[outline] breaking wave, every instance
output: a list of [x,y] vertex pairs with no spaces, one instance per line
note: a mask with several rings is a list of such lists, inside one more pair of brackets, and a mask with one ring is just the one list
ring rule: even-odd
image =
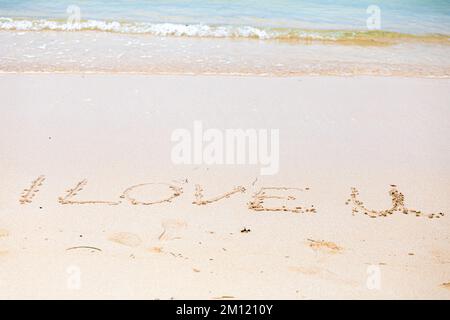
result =
[[450,36],[438,34],[424,35],[418,35],[384,31],[363,31],[341,30],[309,30],[290,28],[267,28],[247,26],[192,24],[128,22],[93,20],[87,20],[76,23],[67,23],[67,21],[59,20],[36,19],[32,20],[22,19],[0,18],[0,30],[25,31],[98,31],[131,34],[146,34],[158,36],[199,37],[228,38],[250,38],[264,40],[309,41],[322,41],[359,43],[366,44],[387,44],[402,41],[437,42],[450,43]]

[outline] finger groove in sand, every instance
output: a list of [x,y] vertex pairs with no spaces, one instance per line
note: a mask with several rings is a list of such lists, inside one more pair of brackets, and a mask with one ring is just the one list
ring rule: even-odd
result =
[[390,189],[389,194],[392,199],[392,204],[391,208],[377,211],[378,210],[369,209],[365,206],[363,202],[358,199],[359,191],[354,187],[351,188],[351,193],[350,197],[346,202],[347,205],[351,203],[353,205],[352,212],[354,214],[361,212],[366,215],[372,218],[381,217],[386,217],[395,213],[396,212],[400,212],[404,214],[413,214],[417,217],[425,216],[431,219],[435,218],[439,218],[445,215],[442,212],[426,214],[421,211],[413,209],[409,209],[404,206],[405,198],[403,194],[398,190],[396,185],[391,185],[392,188]]
[[176,219],[174,220],[167,220],[162,223],[163,232],[159,235],[158,240],[163,241],[178,239],[182,238],[176,234],[183,229],[187,227],[187,223],[185,221]]
[[98,251],[100,252],[103,250],[101,249],[96,247],[90,246],[74,246],[76,247],[71,247],[66,249],[66,251],[76,250],[79,249],[85,249],[94,251]]
[[307,208],[300,206],[292,207],[288,207],[284,205],[279,207],[265,207],[263,204],[266,199],[279,199],[289,201],[296,200],[296,197],[291,195],[284,196],[274,195],[268,195],[266,191],[269,190],[277,190],[286,191],[290,190],[303,191],[307,191],[310,189],[308,188],[303,189],[299,188],[279,187],[262,187],[258,192],[254,194],[253,200],[249,202],[248,207],[250,210],[259,211],[281,211],[297,213],[316,213],[316,210],[313,205]]
[[[179,196],[183,193],[183,189],[180,187],[172,184],[164,183],[144,183],[142,184],[138,184],[130,187],[125,190],[121,196],[122,199],[127,199],[131,204],[136,205],[150,205],[168,202],[170,202],[174,199]],[[149,185],[165,185],[169,187],[172,191],[172,195],[169,196],[160,200],[154,201],[140,201],[130,195],[132,191],[140,187],[146,186]]]
[[24,189],[20,197],[19,201],[22,205],[23,204],[31,203],[37,192],[39,192],[39,186],[40,188],[45,180],[45,176],[41,174],[38,178],[33,181],[32,181],[31,185],[28,189]]
[[201,185],[197,184],[196,186],[195,184],[195,200],[191,203],[198,205],[205,205],[216,202],[220,200],[225,198],[229,198],[232,195],[238,193],[243,193],[247,190],[242,186],[238,186],[234,188],[230,191],[217,196],[210,199],[206,200],[204,198],[203,192],[204,190]]
[[66,190],[67,194],[63,197],[59,197],[58,199],[59,203],[64,205],[71,204],[98,204],[117,205],[121,203],[119,202],[110,201],[94,200],[81,201],[73,200],[70,199],[74,198],[80,192],[82,191],[87,184],[88,181],[85,179],[75,184],[77,185],[73,188]]

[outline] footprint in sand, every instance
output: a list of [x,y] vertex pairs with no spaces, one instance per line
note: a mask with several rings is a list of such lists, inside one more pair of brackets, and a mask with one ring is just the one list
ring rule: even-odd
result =
[[186,222],[182,220],[175,219],[173,220],[166,220],[162,222],[162,226],[163,230],[161,234],[159,235],[158,240],[164,241],[177,239],[181,239],[180,235],[181,231],[187,227],[187,223]]
[[120,233],[115,233],[109,236],[108,239],[109,240],[116,243],[127,246],[131,247],[135,247],[139,246],[142,242],[141,238],[137,235],[133,233],[125,232],[118,232]]
[[315,251],[319,251],[332,254],[341,253],[343,250],[343,248],[332,242],[322,240],[318,240],[308,239],[307,238],[309,246]]

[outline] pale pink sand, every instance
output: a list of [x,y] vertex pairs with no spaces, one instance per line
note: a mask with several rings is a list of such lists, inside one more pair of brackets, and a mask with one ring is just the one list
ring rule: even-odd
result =
[[[285,78],[80,75],[10,75],[0,75],[0,169],[0,298],[131,298],[162,299],[235,297],[240,298],[306,299],[313,298],[450,298],[450,241],[450,157],[449,138],[450,99],[449,80],[386,78]],[[173,165],[170,158],[172,131],[178,128],[192,129],[193,120],[201,120],[207,128],[280,128],[280,172],[273,176],[260,176],[257,166]],[[248,209],[247,204],[262,186],[309,187],[310,191],[297,193],[296,205],[315,205],[318,213],[256,212]],[[447,215],[437,220],[397,213],[389,217],[372,219],[361,214],[353,216],[350,205],[345,205],[352,187],[358,187],[362,201],[370,208],[384,209],[390,206],[389,184],[396,184],[405,197],[408,207],[429,213],[442,212]],[[139,183],[184,180],[183,193],[172,202],[147,206],[132,205],[119,197],[126,188]],[[118,205],[95,204],[61,205],[57,199],[83,179],[89,181],[76,200],[123,201]],[[206,198],[226,192],[240,184],[248,190],[205,206],[193,205],[195,184],[202,184]],[[19,204],[20,195],[41,174],[46,178],[30,204]],[[370,276],[379,271],[379,287],[370,289]],[[149,199],[167,195],[166,189],[154,189]],[[71,249],[77,246],[89,246],[101,249]],[[240,233],[245,226],[250,233]]]

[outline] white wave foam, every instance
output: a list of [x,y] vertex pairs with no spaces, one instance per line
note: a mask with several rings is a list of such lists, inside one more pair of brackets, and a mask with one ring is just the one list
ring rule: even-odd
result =
[[78,23],[70,23],[47,20],[43,19],[39,20],[15,20],[8,18],[0,18],[0,30],[35,31],[53,30],[56,31],[72,31],[93,30],[122,33],[141,34],[150,34],[160,36],[179,36],[202,37],[215,37],[219,38],[232,37],[243,37],[265,39],[276,38],[278,33],[249,26],[235,27],[237,26],[211,26],[203,24],[186,25],[182,24],[164,23],[122,23],[115,21],[111,21],[89,20]]
[[36,20],[18,19],[4,18],[0,17],[0,30],[33,31],[81,31],[88,30],[130,34],[148,34],[158,36],[173,36],[227,38],[252,38],[264,40],[268,39],[291,40],[307,40],[328,41],[351,40],[357,39],[361,41],[365,40],[369,42],[373,40],[400,40],[406,36],[408,39],[423,40],[427,40],[429,36],[431,40],[445,40],[445,42],[450,42],[450,36],[438,35],[425,35],[421,37],[405,34],[400,34],[389,32],[380,33],[363,30],[309,30],[292,28],[265,28],[249,26],[216,25],[196,24],[158,23],[134,22],[103,21],[101,20],[88,20],[77,23],[69,23],[65,21],[48,20],[44,19]]

